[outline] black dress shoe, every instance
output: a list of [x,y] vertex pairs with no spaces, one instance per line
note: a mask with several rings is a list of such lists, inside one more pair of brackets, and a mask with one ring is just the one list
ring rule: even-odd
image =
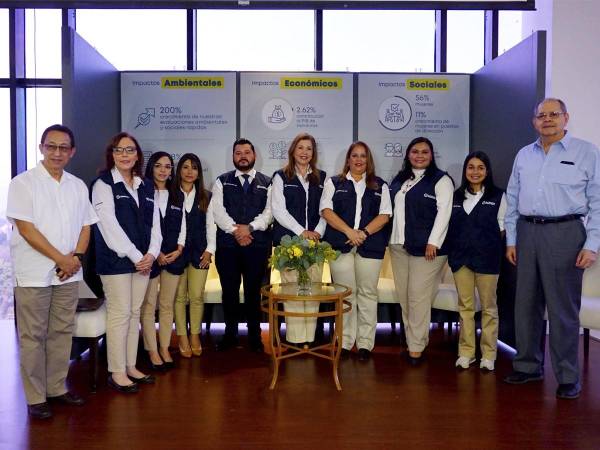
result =
[[540,381],[543,380],[543,374],[539,373],[535,373],[531,374],[518,371],[514,371],[503,379],[504,382],[510,384],[524,384],[528,382]]
[[562,399],[577,399],[580,395],[581,391],[581,387],[579,383],[570,383],[566,384],[559,384],[556,393],[556,397]]
[[228,336],[224,336],[222,340],[218,343],[216,345],[216,350],[220,352],[225,351],[226,351],[237,346],[238,344],[238,339],[235,337]]
[[75,394],[70,392],[66,392],[65,394],[59,396],[51,397],[47,398],[49,402],[53,402],[60,403],[72,406],[82,406],[85,402],[83,398]]
[[163,372],[168,369],[167,368],[165,363],[157,364],[150,362],[150,366],[152,370],[160,372]]
[[149,374],[142,377],[138,378],[128,375],[128,378],[134,382],[134,383],[141,384],[154,384],[156,380],[156,378],[152,375]]
[[117,391],[123,393],[136,393],[139,391],[139,387],[137,383],[133,382],[133,383],[128,385],[122,386],[116,383],[112,378],[113,377],[109,375],[108,380],[108,386]]
[[47,419],[52,417],[52,413],[48,403],[44,401],[43,403],[28,405],[28,413],[31,418],[38,419]]
[[162,364],[164,367],[164,371],[170,370],[176,367],[174,361],[166,361]]
[[342,360],[346,360],[350,358],[352,351],[344,348],[341,349],[340,358]]
[[370,351],[364,348],[362,348],[358,350],[358,360],[361,361],[367,361],[370,359],[371,353]]

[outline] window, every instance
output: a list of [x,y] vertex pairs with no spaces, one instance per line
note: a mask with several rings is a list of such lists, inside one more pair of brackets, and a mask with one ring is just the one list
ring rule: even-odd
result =
[[0,89],[0,150],[0,192],[0,320],[14,317],[12,286],[12,275],[9,244],[11,226],[6,219],[6,199],[9,183],[11,178],[10,125],[10,96],[9,89]]
[[199,10],[197,14],[198,25],[197,64],[199,70],[251,70],[274,71],[314,71],[314,11],[238,10]]
[[480,69],[484,64],[484,11],[448,11],[447,20],[447,72],[472,73]]
[[29,169],[35,166],[41,157],[38,147],[41,139],[41,134],[48,126],[62,122],[62,90],[59,88],[43,88],[30,88],[26,90],[27,131],[27,168]]
[[186,70],[187,66],[186,49],[186,10],[100,10],[82,9],[77,11],[76,28],[78,33],[113,65],[119,70]]
[[423,72],[434,72],[435,15],[434,11],[323,11],[323,69],[329,71]]
[[48,9],[27,9],[25,16],[26,76],[29,78],[61,78],[62,74],[61,59],[61,34],[62,16],[60,10]]
[[499,13],[498,54],[502,54],[512,47],[522,41],[522,18],[523,14],[522,11],[500,11]]
[[0,30],[0,78],[9,78],[9,22],[8,9],[0,9]]

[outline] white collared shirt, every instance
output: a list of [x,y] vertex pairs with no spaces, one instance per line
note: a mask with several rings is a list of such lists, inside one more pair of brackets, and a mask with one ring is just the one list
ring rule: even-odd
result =
[[98,219],[89,201],[88,190],[84,182],[64,170],[60,181],[54,180],[41,161],[37,166],[17,176],[10,182],[8,195],[6,216],[10,223],[14,225],[10,243],[15,285],[26,287],[44,287],[83,280],[81,269],[62,283],[56,275],[54,261],[34,249],[20,234],[14,220],[30,222],[47,239],[50,244],[63,254],[74,252],[83,227],[96,223]]
[[[221,229],[227,233],[231,234],[237,229],[235,222],[227,212],[223,203],[223,185],[218,177],[213,185],[211,204],[214,206],[212,210],[215,223]],[[267,198],[265,207],[262,212],[255,217],[248,225],[252,225],[254,230],[265,231],[270,225],[272,220],[271,207],[271,186],[269,185],[267,192]],[[253,169],[246,173],[250,176],[248,180],[251,184],[256,175],[257,171]],[[236,170],[235,175],[243,186],[244,181],[243,172]]]
[[[115,208],[112,188],[99,178],[95,183],[92,189],[92,202],[99,218],[98,227],[108,248],[115,252],[120,258],[127,257],[135,264],[141,260],[144,256],[135,246],[131,241],[118,222],[115,213]],[[154,201],[153,222],[151,232],[151,238],[148,253],[152,254],[155,258],[159,255],[162,242],[162,236],[160,226],[160,216],[158,204]],[[143,182],[141,178],[134,176],[133,181],[133,189],[126,183],[118,170],[114,167],[110,172],[114,183],[122,182],[127,190],[132,196],[139,207],[139,202],[137,190]]]
[[[216,225],[214,219],[213,208],[213,204],[212,199],[209,203],[206,213],[206,236],[207,244],[206,251],[214,255],[216,248]],[[195,186],[193,186],[191,191],[188,193],[182,190],[184,197],[184,208],[187,213],[191,212],[194,203],[196,192]]]
[[[169,195],[169,191],[165,189],[161,190],[155,189],[155,202],[158,203],[159,209],[162,217],[164,218],[166,214],[167,210]],[[185,246],[186,238],[186,225],[185,214],[182,214],[182,220],[181,224],[180,231],[177,242],[178,245]]]
[[[448,229],[449,222],[452,211],[452,204],[454,188],[452,181],[449,176],[444,176],[435,184],[436,204],[438,211],[431,231],[427,243],[440,248],[444,242]],[[414,179],[410,179],[405,181],[395,196],[394,203],[394,216],[392,233],[390,239],[390,244],[404,244],[405,240],[405,200],[407,192],[422,180],[426,169],[413,169]]]
[[[366,188],[366,174],[363,174],[362,178],[356,182],[349,171],[346,176],[346,179],[352,181],[356,194],[356,207],[353,228],[357,230],[360,226],[360,222],[362,210],[362,198],[364,195]],[[335,212],[333,206],[333,202],[332,200],[335,193],[335,187],[330,177],[328,178],[325,183],[319,207],[321,212],[325,209],[330,209]],[[380,203],[379,214],[392,215],[392,208],[388,185],[384,184],[382,187],[381,199]]]
[[[312,171],[309,166],[306,176],[302,176],[297,170],[296,175],[306,193],[306,197],[305,214],[306,220],[304,224],[300,224],[288,211],[284,194],[284,181],[279,174],[274,175],[272,182],[272,203],[271,208],[273,216],[278,222],[283,227],[290,230],[299,236],[303,231],[308,229],[308,198],[309,184],[308,176]],[[323,236],[326,226],[326,221],[321,217],[314,231]]]

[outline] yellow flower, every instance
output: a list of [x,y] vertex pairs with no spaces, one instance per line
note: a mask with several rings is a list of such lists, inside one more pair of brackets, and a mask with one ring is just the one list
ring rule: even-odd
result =
[[302,249],[296,246],[293,247],[293,252],[294,256],[298,257],[298,258],[302,256],[303,254],[303,253]]
[[308,241],[308,247],[310,248],[314,248],[316,244],[316,242],[312,239]]

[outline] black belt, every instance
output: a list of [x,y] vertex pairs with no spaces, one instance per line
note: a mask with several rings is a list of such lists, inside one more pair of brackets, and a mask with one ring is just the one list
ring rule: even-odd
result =
[[579,214],[571,214],[567,215],[554,217],[530,216],[521,215],[520,218],[528,222],[536,224],[547,224],[558,223],[576,220],[580,220],[585,215]]

